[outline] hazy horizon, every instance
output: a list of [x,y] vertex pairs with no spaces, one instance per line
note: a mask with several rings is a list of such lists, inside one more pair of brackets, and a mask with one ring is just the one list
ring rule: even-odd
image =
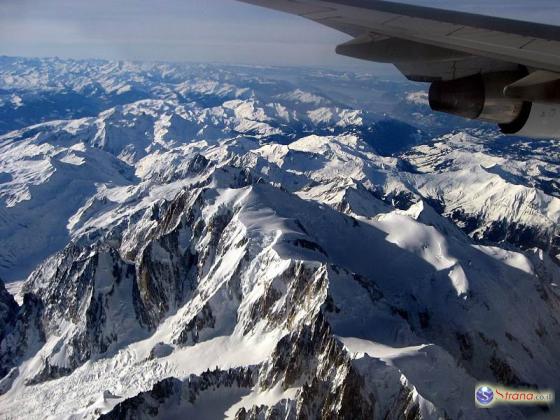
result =
[[[78,2],[70,0],[5,0],[0,3],[0,55],[31,57],[56,57],[67,58],[181,62],[250,65],[322,67],[327,68],[392,73],[392,67],[337,56],[334,51],[336,45],[349,39],[346,35],[301,18],[249,5],[232,0],[213,0],[207,4],[196,0],[162,0],[155,5],[147,0],[126,0],[115,2],[100,0],[94,3]],[[545,23],[557,23],[560,19],[560,9],[555,0],[512,0],[506,4],[499,0],[478,0],[453,5],[453,9]],[[441,0],[408,0],[409,3],[448,8],[449,3]]]

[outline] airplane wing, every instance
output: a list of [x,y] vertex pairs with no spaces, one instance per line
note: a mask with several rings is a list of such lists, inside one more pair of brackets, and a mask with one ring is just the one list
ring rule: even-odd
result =
[[429,82],[445,80],[453,80],[488,71],[506,71],[518,69],[520,65],[532,70],[540,70],[544,72],[541,78],[547,75],[560,73],[560,27],[404,4],[375,0],[239,0],[244,2],[298,15],[343,32],[353,37],[350,41],[337,47],[337,53],[361,59],[395,64],[397,68],[411,80]]

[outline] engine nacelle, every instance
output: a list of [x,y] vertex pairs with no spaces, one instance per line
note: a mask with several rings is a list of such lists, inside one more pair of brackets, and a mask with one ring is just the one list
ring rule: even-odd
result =
[[506,134],[512,134],[522,136],[541,138],[560,138],[560,105],[538,103],[534,103],[529,103],[528,109],[515,121],[507,127],[508,130],[501,126],[502,131]]
[[498,73],[480,74],[456,80],[435,82],[431,85],[429,99],[431,108],[435,111],[451,114],[474,120],[481,120],[498,124],[503,133],[534,137],[560,137],[560,105],[535,103],[505,96],[504,92],[506,87],[525,77],[527,73],[521,72],[500,72]]

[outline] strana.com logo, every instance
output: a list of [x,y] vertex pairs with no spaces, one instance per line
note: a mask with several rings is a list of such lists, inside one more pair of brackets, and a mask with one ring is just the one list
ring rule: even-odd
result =
[[555,398],[554,391],[550,390],[517,389],[507,388],[500,385],[486,384],[478,384],[475,389],[475,402],[478,407],[483,408],[489,408],[499,404],[533,404],[550,405],[554,404]]
[[491,405],[494,399],[494,393],[492,389],[490,387],[486,386],[481,386],[477,388],[475,396],[476,396],[476,401],[481,405],[486,406]]

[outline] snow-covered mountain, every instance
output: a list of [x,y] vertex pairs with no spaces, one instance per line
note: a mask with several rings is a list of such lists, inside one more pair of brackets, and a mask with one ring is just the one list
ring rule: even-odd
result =
[[[8,418],[317,418],[522,418],[537,411],[506,407],[482,412],[472,402],[475,383],[482,381],[560,390],[560,239],[559,142],[507,139],[482,126],[462,128],[432,139],[428,125],[417,115],[406,122],[388,119],[375,110],[387,96],[399,95],[390,108],[406,113],[408,103],[418,115],[424,104],[416,87],[349,74],[322,72],[319,86],[317,71],[246,68],[3,58],[1,91],[24,99],[71,91],[106,107],[47,122],[22,112],[21,117],[32,125],[0,135],[0,275],[14,291],[14,282],[26,278],[15,301],[0,281],[0,412]],[[345,101],[336,86],[377,89],[378,103]],[[117,103],[115,98],[132,91],[144,94]]]

